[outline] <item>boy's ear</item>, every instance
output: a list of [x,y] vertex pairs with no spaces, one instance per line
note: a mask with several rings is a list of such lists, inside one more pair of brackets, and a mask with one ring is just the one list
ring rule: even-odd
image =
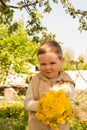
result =
[[64,63],[64,58],[62,58],[61,61],[61,67]]
[[63,58],[61,60],[63,63],[65,59]]

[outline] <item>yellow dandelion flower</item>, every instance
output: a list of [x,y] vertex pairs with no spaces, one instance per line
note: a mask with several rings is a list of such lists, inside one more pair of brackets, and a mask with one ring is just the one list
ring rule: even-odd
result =
[[65,124],[65,120],[62,118],[58,118],[57,121],[58,124]]
[[37,110],[36,117],[43,122],[43,123],[48,125],[54,129],[52,130],[58,130],[58,124],[62,124],[66,123],[67,120],[70,120],[71,116],[72,118],[73,113],[72,106],[69,98],[67,98],[65,93],[64,90],[61,90],[57,91],[51,91],[43,96],[39,101],[37,106]]

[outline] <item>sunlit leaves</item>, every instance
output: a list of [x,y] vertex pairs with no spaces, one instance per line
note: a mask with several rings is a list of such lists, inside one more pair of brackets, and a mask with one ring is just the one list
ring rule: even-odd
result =
[[[40,33],[41,31],[45,31],[45,26],[44,28],[42,24],[41,23],[41,18],[43,18],[43,14],[46,13],[50,13],[52,9],[52,4],[56,3],[57,5],[59,1],[63,6],[64,9],[65,7],[65,12],[70,14],[72,17],[73,18],[78,18],[80,24],[78,29],[81,31],[83,30],[87,30],[87,12],[86,10],[76,9],[73,5],[73,1],[72,3],[68,0],[49,0],[51,1],[47,0],[28,0],[22,1],[24,0],[18,1],[16,7],[15,5],[11,6],[9,0],[4,0],[6,1],[1,1],[0,6],[0,22],[3,23],[7,23],[8,21],[9,25],[11,23],[14,11],[14,9],[18,9],[23,10],[21,9],[25,8],[29,16],[27,27],[29,34],[33,36],[35,41],[35,38],[37,42],[37,36],[39,39],[39,37],[37,34],[35,37],[35,31],[38,34],[38,32]],[[8,1],[9,3],[9,4],[7,3]],[[33,24],[34,22],[35,26]],[[34,31],[32,31],[33,29]]]
[[63,8],[65,8],[66,13],[68,13],[73,17],[71,18],[76,18],[77,17],[79,21],[80,25],[79,24],[78,31],[79,29],[81,33],[82,30],[87,30],[87,10],[75,9],[71,2],[68,0],[60,0],[61,4],[62,2]]
[[18,28],[15,29],[17,30],[12,30],[9,34],[9,25],[0,25],[0,35],[1,33],[0,38],[0,71],[1,75],[0,79],[1,81],[4,80],[5,76],[9,73],[9,69],[12,69],[16,71],[14,72],[21,73],[28,73],[28,71],[26,67],[26,63],[29,63],[36,64],[36,53],[37,47],[40,45],[32,42],[31,41],[28,37],[28,35],[25,29],[23,29],[23,24],[21,23],[20,22]]

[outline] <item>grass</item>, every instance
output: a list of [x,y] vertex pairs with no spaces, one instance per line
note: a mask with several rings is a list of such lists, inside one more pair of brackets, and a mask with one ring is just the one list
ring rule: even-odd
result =
[[17,102],[17,101],[13,103],[7,103],[4,101],[0,101],[0,130],[27,130],[27,124],[28,116],[26,115],[28,115],[24,108],[23,103],[24,102],[19,101],[21,102]]

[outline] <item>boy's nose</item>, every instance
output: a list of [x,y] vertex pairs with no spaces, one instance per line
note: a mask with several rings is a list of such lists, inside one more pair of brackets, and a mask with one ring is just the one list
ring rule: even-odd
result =
[[46,65],[46,69],[50,69],[50,65]]

